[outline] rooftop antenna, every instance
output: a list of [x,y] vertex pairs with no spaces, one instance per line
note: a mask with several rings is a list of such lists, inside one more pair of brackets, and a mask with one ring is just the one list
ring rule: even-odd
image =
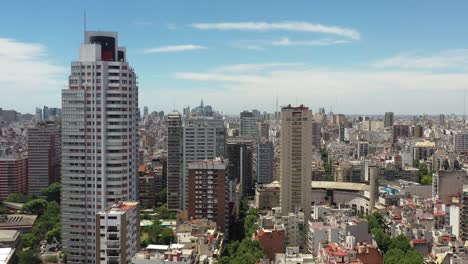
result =
[[466,122],[466,88],[464,88],[464,98],[463,96],[464,100],[464,106],[463,119],[464,123],[463,121],[464,125]]
[[84,43],[86,43],[86,10],[84,10]]

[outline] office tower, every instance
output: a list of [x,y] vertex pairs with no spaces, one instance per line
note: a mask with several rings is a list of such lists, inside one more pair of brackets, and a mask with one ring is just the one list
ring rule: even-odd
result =
[[273,182],[273,168],[274,150],[272,142],[266,142],[264,143],[259,143],[257,146],[257,184],[267,184]]
[[296,213],[301,207],[304,213],[305,223],[310,218],[311,206],[311,198],[310,194],[311,184],[311,173],[312,151],[311,145],[312,135],[312,112],[306,107],[302,105],[294,108],[290,105],[282,108],[281,115],[281,157],[280,161],[281,193],[281,209],[282,215],[286,216],[290,213]]
[[183,190],[182,194],[183,208],[186,209],[188,201],[187,195],[188,187],[188,173],[187,169],[189,164],[193,162],[213,159],[217,157],[225,157],[226,147],[226,131],[223,120],[206,117],[202,118],[194,118],[186,120],[183,129],[184,132],[183,137],[184,146],[183,144]]
[[96,218],[96,263],[104,264],[111,263],[131,263],[130,261],[139,248],[140,238],[140,212],[138,202],[117,202],[109,208],[98,212]]
[[261,123],[260,126],[260,134],[261,138],[265,140],[269,140],[269,133],[270,127],[269,123]]
[[209,160],[193,162],[188,165],[188,214],[189,218],[198,219],[207,219],[211,221],[216,222],[221,231],[228,235],[229,224],[228,189],[227,185],[228,181],[227,169],[228,161],[221,159],[211,159]]
[[229,159],[228,172],[230,179],[240,183],[240,197],[249,196],[254,196],[253,173],[253,154],[254,142],[250,140],[235,140],[227,143],[226,147],[227,151],[227,158]]
[[312,146],[318,149],[322,148],[321,147],[321,123],[316,121],[312,122]]
[[423,126],[418,124],[413,127],[413,134],[412,136],[416,138],[420,138],[424,137],[424,128]]
[[384,118],[384,126],[385,128],[393,126],[394,122],[394,113],[392,112],[386,112]]
[[0,158],[0,199],[6,199],[9,194],[16,193],[28,194],[28,157],[12,156],[5,156]]
[[32,127],[29,127],[27,131],[27,139],[29,163],[29,194],[39,196],[44,189],[48,187],[51,183],[60,181],[60,166],[61,160],[60,156],[61,152],[61,137],[59,128],[56,124],[40,123]]
[[454,135],[453,143],[455,152],[460,153],[467,153],[468,151],[468,133],[466,132],[462,132]]
[[340,142],[344,142],[345,140],[345,127],[341,125],[339,125],[338,128],[338,139]]
[[258,110],[254,109],[253,111],[252,109],[252,113],[256,119],[260,119],[261,117],[261,112]]
[[244,111],[240,113],[240,135],[243,136],[249,136],[254,137],[258,136],[258,130],[256,122],[257,119],[253,113],[248,111]]
[[369,142],[361,141],[359,141],[358,144],[358,157],[359,159],[364,158],[369,154]]
[[393,125],[392,128],[392,143],[396,143],[399,137],[405,138],[409,137],[410,133],[409,132],[409,126],[407,125]]
[[171,112],[168,114],[167,123],[168,134],[167,141],[168,160],[167,171],[167,195],[168,209],[173,210],[183,210],[183,176],[184,172],[183,159],[183,133],[182,118],[179,112]]
[[439,117],[439,124],[440,126],[444,126],[445,124],[445,115],[444,114],[440,114]]
[[144,117],[148,116],[148,112],[149,112],[148,106],[144,106]]
[[347,121],[347,120],[344,114],[335,114],[331,115],[332,117],[332,124],[338,126],[344,126]]
[[43,117],[42,109],[37,107],[36,106],[35,113],[35,118],[37,122],[42,121],[42,115]]
[[459,239],[463,241],[467,241],[468,239],[468,185],[464,185],[463,187],[463,191],[461,203],[460,207],[460,221],[459,219],[460,225],[460,235]]
[[48,121],[49,119],[50,114],[49,109],[47,106],[44,106],[43,109],[43,120]]
[[98,251],[96,240],[99,234],[96,228],[97,213],[110,207],[116,202],[125,201],[137,201],[138,165],[138,90],[136,76],[126,59],[126,49],[118,46],[118,36],[116,32],[92,32],[86,31],[84,42],[81,46],[79,60],[71,63],[71,75],[69,81],[69,88],[62,91],[62,106],[63,111],[62,124],[62,239],[64,251],[67,255],[67,263],[96,263],[102,252]]

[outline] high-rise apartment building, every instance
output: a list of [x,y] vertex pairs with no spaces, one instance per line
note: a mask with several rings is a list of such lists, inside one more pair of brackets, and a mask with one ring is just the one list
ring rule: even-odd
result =
[[358,157],[359,159],[364,158],[369,154],[369,142],[363,141],[359,141],[358,144]]
[[464,185],[463,187],[463,191],[460,208],[460,220],[459,218],[460,226],[460,235],[459,239],[466,241],[468,240],[468,185]]
[[184,141],[183,150],[183,187],[182,198],[184,209],[187,209],[188,199],[187,193],[188,191],[188,165],[193,162],[213,159],[217,157],[226,157],[226,131],[223,120],[207,117],[202,118],[195,118],[186,120],[183,127],[184,134],[183,135],[183,143]]
[[410,136],[409,127],[408,125],[404,125],[401,124],[397,125],[393,125],[392,128],[392,143],[396,143],[399,137],[401,137],[406,138]]
[[273,168],[274,150],[272,142],[265,142],[257,144],[257,184],[267,184],[273,182]]
[[320,149],[321,145],[321,123],[317,121],[313,121],[315,122],[312,122],[312,146],[318,149]]
[[229,161],[221,159],[210,159],[212,160],[199,161],[188,164],[188,193],[189,197],[188,202],[188,214],[190,218],[197,219],[207,219],[211,221],[216,222],[221,231],[228,235],[229,224],[228,185],[227,165]]
[[0,199],[6,199],[9,194],[16,193],[28,194],[28,158],[19,156],[9,156],[7,157],[0,157]]
[[453,143],[455,152],[460,153],[468,153],[468,133],[466,132],[462,132],[454,135],[453,139]]
[[270,127],[269,123],[264,122],[259,124],[261,125],[259,126],[260,130],[260,134],[261,138],[265,140],[269,140],[269,133]]
[[[63,249],[67,256],[67,263],[93,263],[111,251],[100,250],[98,244],[99,230],[96,221],[98,212],[105,210],[117,202],[126,201],[137,201],[138,165],[138,136],[137,132],[138,112],[138,90],[136,76],[126,59],[126,48],[118,46],[118,36],[116,32],[91,32],[87,31],[80,52],[79,60],[71,63],[71,72],[68,89],[62,90],[62,107],[63,111],[62,124],[62,235]],[[131,240],[133,244],[140,242]]]
[[183,131],[182,118],[179,112],[170,112],[167,117],[167,127],[168,131],[167,144],[168,157],[167,166],[167,195],[168,209],[173,210],[183,210],[183,186],[184,164],[183,148],[184,144],[183,139]]
[[384,126],[385,128],[393,126],[394,122],[394,113],[392,112],[386,112],[384,118]]
[[244,111],[240,113],[240,135],[243,136],[248,136],[257,137],[259,133],[257,125],[257,119],[253,112],[245,111]]
[[445,124],[445,115],[444,114],[440,114],[439,117],[439,124],[440,126],[444,126]]
[[418,124],[413,127],[412,136],[416,138],[420,138],[424,137],[424,127],[422,125]]
[[50,123],[39,123],[34,126],[27,129],[27,139],[29,163],[29,194],[39,196],[44,189],[48,187],[51,183],[60,181],[61,147],[60,149],[61,141],[60,129],[56,124]]
[[96,218],[96,263],[102,264],[115,263],[131,263],[131,259],[138,250],[140,241],[140,212],[138,202],[119,202],[106,209],[97,213]]
[[307,222],[310,217],[311,209],[311,196],[310,192],[311,184],[311,173],[312,151],[311,145],[312,135],[312,113],[309,108],[302,105],[294,108],[290,105],[282,108],[281,115],[281,162],[280,166],[281,188],[281,209],[282,215],[286,216],[290,213],[296,213],[300,208],[304,213],[304,217]]
[[240,197],[247,196],[254,196],[253,173],[253,154],[254,142],[250,140],[236,140],[226,143],[227,153],[227,158],[229,159],[228,172],[230,179],[235,180],[240,184]]

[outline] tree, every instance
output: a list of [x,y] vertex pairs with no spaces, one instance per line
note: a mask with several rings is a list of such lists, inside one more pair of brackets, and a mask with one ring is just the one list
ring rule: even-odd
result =
[[46,209],[48,204],[46,200],[42,198],[37,198],[39,199],[35,199],[28,202],[23,205],[23,211],[28,214],[31,214],[42,215],[42,214],[45,210]]
[[166,228],[164,228],[161,233],[161,238],[157,241],[161,244],[170,245],[172,241],[173,243],[175,239],[175,237],[173,233],[172,229]]
[[31,200],[32,200],[32,198],[31,196],[20,193],[12,193],[10,194],[9,194],[6,200],[7,202],[20,203],[25,203]]
[[59,183],[53,183],[41,192],[44,197],[46,197],[47,201],[55,201],[60,204],[61,196],[61,184]]
[[404,235],[398,235],[397,237],[393,239],[390,245],[389,249],[397,248],[403,250],[401,251],[407,252],[410,248],[411,250],[411,245],[409,239]]
[[36,236],[31,233],[27,234],[23,234],[21,237],[21,238],[23,245],[24,248],[32,248],[38,245],[40,240],[39,237]]
[[420,183],[423,185],[432,185],[432,177],[429,175],[423,175],[421,179],[420,178]]
[[164,189],[157,193],[156,197],[157,201],[155,202],[162,204],[166,204],[167,202],[167,190],[165,187]]
[[404,258],[405,254],[402,250],[397,248],[392,248],[394,249],[390,249],[389,251],[385,253],[384,258],[384,263],[387,264],[401,264],[401,260]]
[[30,250],[20,251],[17,253],[18,259],[18,264],[38,264],[43,263],[41,259],[35,254],[34,250],[28,249]]
[[413,163],[413,167],[415,168],[419,168],[420,162],[420,160],[414,160]]
[[175,213],[168,210],[166,206],[165,205],[159,206],[161,207],[156,208],[156,213],[158,214],[158,218],[161,219],[175,219]]
[[48,255],[45,259],[46,262],[54,263],[58,263],[58,259],[56,255],[50,255],[49,257]]

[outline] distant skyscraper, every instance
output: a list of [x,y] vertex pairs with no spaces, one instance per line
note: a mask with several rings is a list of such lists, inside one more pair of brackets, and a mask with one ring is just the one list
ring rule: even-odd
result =
[[468,133],[466,132],[461,132],[463,133],[458,133],[454,135],[453,140],[454,141],[453,143],[455,152],[460,153],[468,153]]
[[423,126],[418,124],[413,127],[413,137],[418,138],[422,138],[424,135],[424,128]]
[[440,114],[439,117],[439,124],[440,126],[444,126],[445,124],[445,115],[444,114]]
[[361,141],[359,141],[358,144],[358,158],[364,158],[368,155],[369,151],[369,142]]
[[168,119],[167,123],[168,129],[167,149],[168,153],[167,180],[167,195],[168,209],[173,210],[183,210],[183,176],[184,172],[183,157],[183,132],[182,119],[180,113],[176,112],[172,112],[168,114]]
[[148,106],[144,106],[144,115],[145,117],[148,116],[149,111]]
[[341,125],[339,125],[338,128],[338,141],[343,142],[345,141],[345,127]]
[[44,189],[48,187],[51,183],[60,181],[60,173],[61,137],[59,128],[54,124],[39,123],[33,127],[29,127],[27,131],[27,139],[29,163],[29,194],[39,196]]
[[37,107],[36,106],[35,113],[36,121],[42,121],[42,115],[43,117],[42,109]]
[[281,117],[281,163],[280,167],[281,187],[281,209],[282,215],[287,215],[296,211],[301,208],[304,212],[305,224],[310,219],[311,207],[311,173],[312,151],[311,144],[312,146],[312,112],[306,107],[302,105],[298,107],[291,107],[290,105],[282,108]]
[[243,136],[248,136],[257,137],[258,135],[258,129],[256,121],[257,119],[253,113],[248,111],[244,111],[240,113],[240,135]]
[[392,112],[386,112],[384,118],[384,126],[385,128],[393,126],[394,122],[394,113]]
[[263,143],[259,143],[257,146],[257,184],[267,184],[273,182],[273,165],[274,153],[273,144],[270,142]]
[[316,121],[312,122],[312,146],[318,149],[320,149],[321,145],[321,123]]
[[[79,60],[71,63],[71,75],[69,81],[69,88],[62,91],[63,118],[62,123],[62,233],[63,250],[67,255],[67,263],[122,263],[118,260],[125,254],[135,253],[132,251],[120,251],[123,247],[102,252],[97,244],[100,230],[96,229],[99,212],[106,210],[117,202],[124,201],[137,201],[138,165],[138,90],[135,72],[126,61],[126,48],[118,46],[118,37],[116,32],[100,32],[85,32],[85,43],[81,45]],[[120,238],[121,243],[127,243],[127,238]],[[132,233],[137,228],[127,229]],[[110,235],[105,243],[110,243]],[[140,243],[133,239],[131,243]]]
[[399,137],[401,137],[406,138],[410,136],[409,127],[408,125],[393,125],[392,128],[392,143],[396,143]]
[[228,167],[230,179],[234,179],[241,184],[241,188],[241,197],[246,196],[254,196],[253,176],[252,178],[253,166],[253,147],[254,142],[252,141],[246,140],[244,141],[228,142],[226,146],[227,146],[227,158],[229,159],[229,163]]
[[260,134],[261,138],[265,140],[269,140],[269,133],[270,127],[269,123],[261,123],[260,126]]

